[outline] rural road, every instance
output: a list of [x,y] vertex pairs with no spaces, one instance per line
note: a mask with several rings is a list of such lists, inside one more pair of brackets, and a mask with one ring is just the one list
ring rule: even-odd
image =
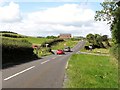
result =
[[33,61],[19,65],[17,65],[13,67],[5,69],[2,70],[2,88],[62,88],[63,84],[65,69],[66,63],[69,57],[73,54],[77,52],[84,46],[85,42],[83,41],[79,42],[72,50],[74,52],[67,52],[66,55],[52,55],[44,57],[41,59]]

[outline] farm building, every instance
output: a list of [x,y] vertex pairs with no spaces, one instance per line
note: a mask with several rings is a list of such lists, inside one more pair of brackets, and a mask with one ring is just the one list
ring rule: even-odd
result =
[[72,35],[70,34],[61,34],[60,33],[59,38],[66,39],[68,39],[72,37]]

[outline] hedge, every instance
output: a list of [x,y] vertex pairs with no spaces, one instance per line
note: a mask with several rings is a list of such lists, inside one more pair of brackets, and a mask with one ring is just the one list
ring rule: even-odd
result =
[[2,64],[11,63],[15,63],[24,61],[34,58],[36,58],[36,54],[35,56],[33,52],[32,44],[25,40],[17,40],[5,38],[2,38],[2,43],[0,45],[2,45]]

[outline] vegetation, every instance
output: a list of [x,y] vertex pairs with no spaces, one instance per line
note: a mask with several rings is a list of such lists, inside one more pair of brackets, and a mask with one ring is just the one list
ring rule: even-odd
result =
[[[38,55],[36,54],[36,50],[32,48],[32,45],[36,44],[39,45],[45,42],[45,41],[49,41],[52,39],[40,38],[30,37],[18,34],[13,32],[3,31],[1,32],[0,32],[2,36],[2,38],[1,36],[2,42],[0,42],[0,46],[2,46],[2,64],[11,63],[17,63],[24,62],[36,59],[37,57],[38,59]],[[41,50],[43,51],[42,55],[46,55],[49,53],[43,53],[47,50],[43,49]]]
[[51,47],[53,50],[62,49],[63,49],[67,46],[70,46],[71,48],[75,46],[78,42],[77,40],[73,40],[67,39],[69,40],[66,40]]
[[[116,4],[113,0],[112,2],[105,2],[101,3],[101,7],[102,5],[103,9],[99,11],[96,11],[95,20],[98,21],[105,20],[103,21],[108,21],[108,24],[110,24],[110,27],[112,35],[112,39],[115,45],[114,44],[112,48],[114,49],[111,49],[111,52],[117,60],[120,59],[116,57],[118,54],[118,57],[120,57],[118,53],[117,50],[119,50],[120,46],[119,47],[120,41],[120,1],[116,2]],[[115,49],[116,47],[117,49]],[[114,51],[116,50],[116,52]]]
[[59,37],[54,36],[48,36],[45,38],[50,39],[55,39]]
[[[110,45],[108,41],[108,36],[106,35],[101,36],[101,35],[97,34],[94,35],[93,34],[89,34],[86,36],[87,41],[92,45],[93,48],[107,48],[107,47],[110,47]],[[104,46],[103,41],[106,45]],[[105,47],[106,46],[106,47]]]
[[118,88],[118,69],[117,60],[116,62],[109,58],[110,57],[104,56],[87,55],[83,54],[75,54],[70,58],[68,67],[67,72],[67,79],[64,85],[64,87],[69,88]]
[[2,64],[11,63],[16,63],[25,61],[29,59],[30,60],[38,57],[33,53],[33,48],[31,46],[32,44],[25,40],[18,40],[6,38],[2,38],[2,43],[0,43],[0,46],[2,46]]
[[109,55],[109,51],[111,51],[109,49],[101,48],[98,48],[94,49],[92,51],[90,50],[81,49],[80,52],[84,52],[96,54],[102,54]]
[[9,31],[0,31],[0,33],[8,33],[17,34],[17,33]]
[[45,41],[44,44],[43,42],[41,46],[43,47],[47,47],[46,46],[47,43],[49,48],[50,47],[53,45],[56,45],[57,43],[65,41],[62,39],[54,39],[50,41]]
[[[47,38],[40,37],[42,38],[34,37],[26,36],[15,33],[13,32],[4,31],[0,32],[2,36],[2,42],[0,42],[0,46],[1,44],[3,51],[2,49],[3,56],[2,54],[3,58],[3,64],[11,62],[22,62],[22,60],[28,60],[42,57],[43,56],[49,55],[51,54],[50,49],[50,48],[53,49],[60,49],[64,47],[64,43],[66,43],[66,45],[69,45],[73,47],[77,42],[75,40],[73,41],[74,40],[69,40],[65,41],[62,39],[55,38],[53,39],[50,37],[49,39]],[[33,48],[33,46],[37,46],[39,48]],[[48,44],[47,46],[46,48],[46,44]]]
[[6,31],[0,31],[0,33],[2,36],[3,37],[17,38],[24,38],[28,36],[21,35],[14,32]]
[[17,34],[6,33],[2,33],[2,37],[6,37],[17,38],[25,38],[27,36],[24,36]]
[[114,57],[118,60],[120,59],[120,44],[115,44],[110,50],[111,55]]
[[120,4],[119,6],[120,1],[117,2],[119,3],[115,3],[114,1],[110,2],[105,2],[101,3],[101,5],[103,8],[104,9],[100,11],[96,11],[96,13],[95,20],[99,21],[104,20],[104,21],[108,21],[111,26],[112,37],[114,41],[114,43],[120,43],[120,36],[119,38],[120,34],[120,24],[119,26],[120,22],[120,16],[119,18],[120,14]]
[[39,45],[45,42],[50,41],[53,39],[40,38],[32,37],[28,37],[26,38],[25,39],[34,45]]

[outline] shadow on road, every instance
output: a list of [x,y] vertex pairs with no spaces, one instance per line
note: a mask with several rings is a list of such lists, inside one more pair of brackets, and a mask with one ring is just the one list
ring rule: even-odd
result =
[[42,59],[43,58],[39,58],[35,57],[37,58],[33,58],[25,59],[23,60],[22,58],[18,60],[20,62],[11,62],[4,64],[2,64],[2,69],[6,69],[12,67],[16,67],[14,66],[18,65],[30,62]]

